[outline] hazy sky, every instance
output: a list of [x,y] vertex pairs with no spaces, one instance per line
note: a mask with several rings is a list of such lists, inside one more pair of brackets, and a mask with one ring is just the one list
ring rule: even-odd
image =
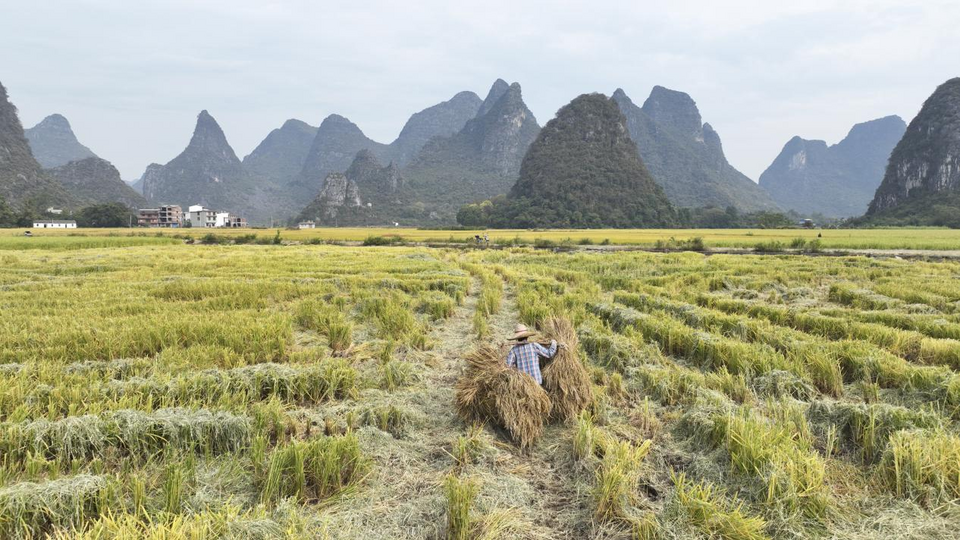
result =
[[542,124],[577,94],[596,91],[610,94],[620,86],[640,105],[654,84],[688,92],[697,102],[704,118],[720,133],[729,161],[755,180],[793,134],[835,143],[857,122],[897,113],[909,122],[938,84],[960,74],[960,3],[955,0],[881,0],[774,2],[769,0],[578,2],[408,0],[404,2],[200,0],[0,0],[0,75],[27,128],[54,111],[66,115],[81,141],[118,167],[126,180],[138,177],[149,162],[165,163],[177,155],[190,139],[197,112],[206,108],[219,122],[241,159],[286,118],[299,118],[315,126],[331,112],[347,116],[375,140],[391,142],[412,113],[469,89],[483,96],[496,77],[521,84],[525,100]]

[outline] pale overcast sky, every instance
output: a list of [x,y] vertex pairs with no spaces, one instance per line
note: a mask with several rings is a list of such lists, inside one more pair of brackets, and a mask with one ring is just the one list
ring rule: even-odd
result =
[[685,91],[696,100],[704,119],[720,133],[729,161],[755,180],[793,135],[836,142],[857,122],[897,113],[909,122],[938,84],[960,74],[960,3],[955,0],[880,0],[773,2],[769,0],[570,2],[409,0],[405,2],[200,0],[0,0],[0,75],[27,128],[54,111],[66,115],[81,141],[120,169],[125,179],[137,178],[150,162],[165,163],[177,155],[190,139],[197,112],[206,108],[218,121],[241,159],[286,118],[299,118],[315,126],[331,112],[347,116],[376,141],[391,142],[410,114],[469,89],[483,96],[496,77],[521,83],[525,100],[542,125],[577,94],[598,91],[609,95],[620,86],[640,105],[654,84]]

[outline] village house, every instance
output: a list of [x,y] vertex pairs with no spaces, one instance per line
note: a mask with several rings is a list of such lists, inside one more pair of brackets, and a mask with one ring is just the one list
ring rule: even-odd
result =
[[76,221],[70,220],[37,220],[32,223],[33,228],[50,229],[73,229],[77,228]]
[[309,220],[307,221],[303,221],[298,223],[298,228],[301,229],[312,229],[316,228],[316,224],[315,221]]
[[137,226],[146,227],[155,227],[178,228],[183,226],[183,213],[180,205],[164,205],[157,208],[138,209]]
[[159,209],[159,227],[179,228],[183,226],[183,221],[184,217],[182,209],[179,205],[162,205]]
[[216,218],[217,212],[209,209],[201,205],[193,205],[188,208],[187,218],[192,228],[212,228],[216,226]]
[[141,227],[159,227],[159,216],[160,212],[159,208],[153,208],[151,209],[139,209],[137,217],[137,225]]
[[177,228],[188,226],[195,228],[247,228],[247,219],[238,216],[234,216],[227,212],[219,212],[200,205],[189,206],[187,212],[183,212],[182,208],[178,205],[163,205],[157,208],[149,208],[139,209],[137,219],[138,226],[145,227],[158,227]]
[[191,227],[198,228],[243,228],[247,227],[247,223],[246,219],[238,216],[232,215],[228,212],[219,212],[205,207],[201,205],[193,205],[187,208],[186,221],[189,222]]
[[232,215],[227,218],[225,223],[225,227],[232,228],[247,228],[247,223],[246,219],[238,216],[232,216]]

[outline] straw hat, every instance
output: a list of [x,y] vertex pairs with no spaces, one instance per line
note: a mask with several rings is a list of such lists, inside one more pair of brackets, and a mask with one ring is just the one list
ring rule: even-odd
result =
[[515,332],[513,336],[509,340],[513,341],[525,338],[532,336],[536,334],[536,332],[528,329],[524,324],[518,323],[515,327]]

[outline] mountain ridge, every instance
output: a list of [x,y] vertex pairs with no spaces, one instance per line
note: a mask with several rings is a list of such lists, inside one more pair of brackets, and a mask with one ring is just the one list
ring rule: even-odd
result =
[[281,185],[287,183],[302,170],[304,162],[316,135],[318,128],[296,119],[288,119],[280,127],[273,130],[242,160],[242,164],[248,173],[258,178],[262,178]]
[[49,175],[61,183],[80,205],[86,205],[108,203],[120,203],[130,208],[136,209],[146,205],[146,199],[129,186],[121,179],[119,171],[109,162],[99,157],[89,157],[84,159],[71,161],[66,164],[47,170]]
[[524,155],[541,129],[536,118],[523,101],[521,86],[517,83],[507,84],[499,78],[488,91],[487,106],[481,107],[476,117],[468,121],[459,132],[449,137],[434,138],[425,145],[415,160],[402,170],[413,199],[433,205],[428,211],[431,220],[452,223],[460,206],[506,193],[516,181]]
[[403,190],[404,181],[399,168],[392,162],[384,167],[370,150],[361,150],[344,173],[332,173],[326,177],[319,193],[300,213],[295,220],[300,221],[312,220],[324,225],[364,226],[369,225],[385,225],[403,217],[405,204],[409,202]]
[[34,157],[18,116],[16,107],[10,101],[6,88],[0,83],[0,196],[14,208],[30,207],[42,209],[49,205],[69,206],[75,202],[59,182],[49,177]]
[[252,183],[218,123],[205,109],[198,114],[191,139],[183,151],[165,165],[150,164],[142,177],[143,196],[153,204],[178,204],[184,207],[197,204],[255,219],[263,215],[260,208],[251,202],[254,189]]
[[391,144],[390,160],[395,161],[399,167],[410,162],[429,140],[435,137],[445,137],[453,135],[461,129],[469,119],[476,117],[483,103],[473,91],[461,91],[448,100],[429,107],[411,115],[398,136]]
[[708,122],[704,124],[695,102],[688,94],[655,85],[642,107],[638,107],[621,87],[611,95],[625,116],[628,129],[650,173],[674,204],[681,207],[733,206],[744,212],[780,210],[775,202],[755,183],[726,161],[719,135]]
[[37,161],[43,168],[48,169],[60,166],[75,161],[98,156],[78,140],[69,122],[64,116],[55,113],[48,116],[34,126],[23,131],[30,145],[32,153]]
[[[932,204],[943,203],[941,195],[956,196],[960,188],[960,76],[942,83],[925,101],[920,111],[908,126],[905,133],[892,152],[883,178],[867,211],[867,217],[878,217],[884,214],[917,219],[921,223],[927,221],[923,215],[926,200]],[[902,207],[915,202],[919,204],[911,205],[905,215]]]
[[654,227],[676,225],[677,215],[662,189],[651,177],[627,128],[627,120],[616,101],[602,94],[583,94],[567,104],[542,128],[523,159],[518,180],[511,189],[508,198],[499,200],[492,206],[493,225],[525,228],[538,227],[616,227]]
[[821,140],[809,140],[796,136],[790,139],[772,163],[760,176],[760,184],[783,208],[793,210],[805,215],[821,214],[830,217],[849,217],[863,215],[883,177],[890,153],[905,131],[906,125],[899,116],[892,115],[853,125],[842,140],[832,146]]
[[335,114],[328,115],[319,127],[300,172],[292,183],[297,198],[313,197],[319,188],[319,182],[332,172],[343,172],[349,167],[357,153],[362,150],[369,150],[382,162],[395,162],[400,168],[415,159],[424,146],[434,139],[452,135],[459,131],[468,120],[474,118],[481,104],[479,97],[471,91],[462,91],[447,100],[414,113],[406,122],[395,140],[388,145],[368,138],[358,126],[345,117]]

